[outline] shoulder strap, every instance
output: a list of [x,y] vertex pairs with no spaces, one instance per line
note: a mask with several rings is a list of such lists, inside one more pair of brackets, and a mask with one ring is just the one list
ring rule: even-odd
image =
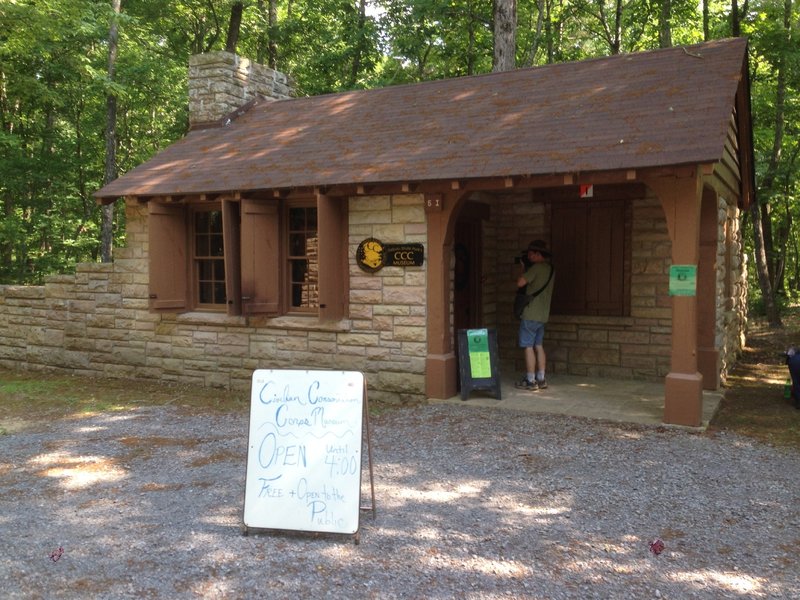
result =
[[552,278],[554,271],[553,266],[548,263],[548,265],[550,268],[550,272],[548,277],[545,283],[541,287],[531,294],[528,295],[528,300],[529,302],[534,298],[540,294],[543,290],[547,288]]

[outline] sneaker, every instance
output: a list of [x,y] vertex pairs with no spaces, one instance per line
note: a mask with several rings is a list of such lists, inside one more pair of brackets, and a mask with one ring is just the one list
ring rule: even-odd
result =
[[535,391],[539,389],[539,387],[536,381],[532,382],[528,381],[526,377],[523,377],[520,381],[515,383],[515,388],[530,391]]
[[545,378],[540,380],[537,380],[536,385],[537,383],[538,389],[546,389],[548,386]]

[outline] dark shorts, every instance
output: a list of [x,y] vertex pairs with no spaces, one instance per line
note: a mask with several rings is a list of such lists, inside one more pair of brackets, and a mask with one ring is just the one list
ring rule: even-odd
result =
[[523,348],[529,347],[540,346],[543,344],[543,340],[545,323],[531,320],[521,320],[519,330],[519,346]]

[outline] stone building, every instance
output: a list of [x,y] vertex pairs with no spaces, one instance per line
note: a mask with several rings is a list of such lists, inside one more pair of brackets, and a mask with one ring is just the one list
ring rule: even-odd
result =
[[[406,402],[457,395],[456,330],[486,326],[497,330],[501,368],[509,376],[520,369],[512,304],[518,267],[513,261],[533,238],[550,242],[558,272],[552,317],[547,329],[548,371],[593,377],[653,379],[665,381],[665,423],[700,424],[703,389],[717,389],[743,345],[747,296],[739,216],[752,200],[754,184],[746,40],[730,40],[472,77],[295,99],[282,74],[225,53],[193,58],[190,68],[191,131],[185,138],[96,193],[102,203],[124,198],[129,239],[112,265],[79,265],[76,275],[51,278],[43,288],[6,286],[0,290],[0,364],[113,376],[201,382],[210,386],[247,388],[256,368],[331,368],[364,371],[372,399]],[[676,272],[689,273],[690,292],[670,290]],[[370,251],[380,256],[374,264],[365,259]]]

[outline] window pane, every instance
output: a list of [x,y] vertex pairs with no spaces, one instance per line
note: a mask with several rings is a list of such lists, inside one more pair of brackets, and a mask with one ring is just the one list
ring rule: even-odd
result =
[[195,245],[195,255],[199,257],[202,256],[202,257],[209,256],[210,252],[209,245],[209,237],[206,235],[197,235]]
[[195,213],[195,229],[196,233],[206,233],[209,228],[208,224],[209,220],[209,212],[204,211]]
[[307,209],[305,208],[291,208],[289,211],[289,227],[290,231],[304,230],[306,225],[305,213]]
[[226,304],[226,297],[225,284],[218,282],[214,284],[214,304]]
[[198,275],[200,281],[209,281],[214,279],[213,272],[213,261],[205,260],[199,260],[198,263]]
[[224,244],[222,232],[222,213],[218,210],[202,210],[194,213],[194,255],[196,280],[195,285],[197,296],[197,305],[220,305],[226,303],[225,290]]
[[208,218],[209,222],[208,229],[210,233],[215,233],[222,234],[222,216],[221,211],[210,211],[208,214]]
[[209,244],[210,247],[209,252],[210,256],[224,256],[223,237],[221,234],[216,234],[211,236]]
[[302,285],[294,284],[291,287],[291,303],[293,307],[303,307],[303,290]]
[[201,282],[198,287],[199,296],[197,301],[202,304],[213,304],[213,284],[209,282]]
[[288,213],[288,237],[287,242],[289,274],[289,294],[290,306],[294,308],[318,308],[317,229],[317,207],[290,207]]
[[292,257],[305,256],[305,233],[294,233],[289,235],[289,255]]

